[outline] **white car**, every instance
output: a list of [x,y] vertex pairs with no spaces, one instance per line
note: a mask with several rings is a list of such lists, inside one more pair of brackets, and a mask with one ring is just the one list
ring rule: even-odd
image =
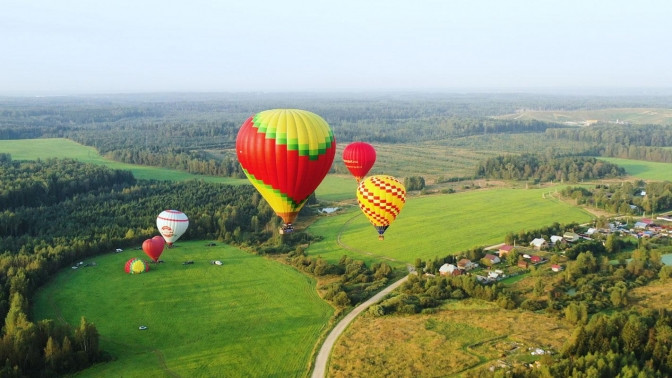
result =
[[139,326],[139,330],[145,330],[149,327],[142,325],[144,326]]

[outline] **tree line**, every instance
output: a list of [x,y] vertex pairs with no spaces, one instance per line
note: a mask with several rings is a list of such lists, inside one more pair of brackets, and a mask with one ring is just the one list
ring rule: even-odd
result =
[[560,193],[563,197],[576,200],[577,204],[591,206],[617,214],[632,215],[638,215],[644,212],[651,214],[672,210],[672,182],[667,181],[663,182],[648,182],[640,181],[635,183],[629,182],[613,185],[598,185],[592,189],[569,186],[561,190]]
[[525,153],[520,155],[502,155],[490,158],[479,164],[476,170],[476,176],[494,179],[521,180],[534,180],[538,182],[558,181],[562,182],[567,181],[574,182],[597,179],[623,176],[626,172],[623,168],[611,163],[598,160],[593,157],[560,157],[550,158],[542,155]]

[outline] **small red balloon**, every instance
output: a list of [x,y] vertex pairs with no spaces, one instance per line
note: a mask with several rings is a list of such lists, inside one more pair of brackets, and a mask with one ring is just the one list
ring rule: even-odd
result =
[[376,159],[376,152],[373,146],[364,142],[355,142],[346,146],[343,152],[343,160],[346,167],[356,179],[358,183],[365,177],[374,164]]
[[159,258],[163,251],[164,250],[165,242],[161,236],[155,236],[154,238],[145,240],[142,246],[143,251],[153,260],[156,262]]

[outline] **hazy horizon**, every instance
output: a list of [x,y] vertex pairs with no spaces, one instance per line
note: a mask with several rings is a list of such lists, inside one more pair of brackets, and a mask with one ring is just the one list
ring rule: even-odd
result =
[[6,0],[0,13],[0,47],[4,53],[0,63],[0,96],[160,93],[313,92],[357,93],[386,92],[597,94],[672,94],[672,75],[667,64],[672,60],[668,37],[672,32],[668,19],[672,5],[662,1],[550,1],[546,2],[475,0],[402,2],[345,0],[332,4],[295,0],[280,3],[257,0],[229,3],[203,0],[181,1],[69,0],[56,3],[46,0]]

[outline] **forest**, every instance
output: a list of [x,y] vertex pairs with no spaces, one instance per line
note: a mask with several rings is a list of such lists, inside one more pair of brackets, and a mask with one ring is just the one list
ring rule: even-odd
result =
[[[233,149],[238,130],[244,120],[260,110],[280,107],[305,108],[319,114],[330,124],[339,144],[360,140],[369,142],[398,144],[457,139],[473,136],[504,134],[530,134],[543,143],[565,143],[578,155],[617,157],[672,163],[672,151],[668,149],[672,135],[668,127],[657,125],[642,125],[635,127],[599,123],[585,129],[564,124],[529,120],[501,119],[496,116],[514,113],[520,109],[551,110],[599,109],[608,107],[667,106],[669,98],[644,96],[628,97],[536,96],[520,94],[483,95],[449,94],[305,94],[286,96],[280,94],[256,95],[251,94],[152,95],[15,99],[0,100],[0,139],[64,137],[95,148],[104,156],[121,162],[177,169],[199,174],[242,177]],[[532,146],[518,153],[537,153]]]

